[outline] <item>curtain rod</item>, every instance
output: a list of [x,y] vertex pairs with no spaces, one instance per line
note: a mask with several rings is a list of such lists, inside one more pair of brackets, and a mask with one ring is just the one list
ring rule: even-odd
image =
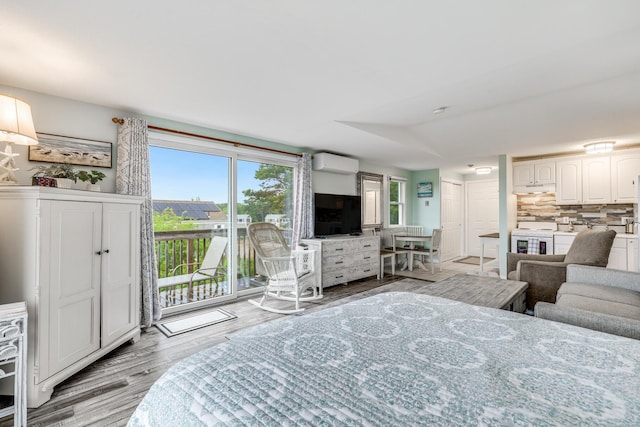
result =
[[[193,137],[203,139],[235,145],[235,147],[243,147],[267,151],[282,154],[300,157],[302,157],[302,154],[289,152],[285,151],[251,144],[243,143],[219,138],[182,131],[149,125],[147,125],[147,129],[153,130],[175,134],[183,136]],[[120,125],[124,124],[124,119],[115,117],[113,117],[112,122]]]

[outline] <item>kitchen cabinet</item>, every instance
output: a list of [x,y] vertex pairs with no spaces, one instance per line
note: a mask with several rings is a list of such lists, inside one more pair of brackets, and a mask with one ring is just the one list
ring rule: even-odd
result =
[[574,234],[568,233],[564,234],[558,233],[554,233],[554,255],[562,254],[560,255],[567,253],[575,237],[575,232]]
[[627,238],[627,268],[629,271],[633,271],[637,272],[640,271],[640,262],[639,258],[640,254],[639,249],[639,238]]
[[26,300],[29,315],[27,369],[27,402],[29,407],[37,407],[49,400],[55,386],[67,378],[129,340],[136,340],[140,337],[139,316],[139,228],[141,199],[136,197],[43,187],[20,187],[0,188],[0,217],[10,219],[0,224],[0,279],[4,285],[0,289],[0,304]]
[[609,257],[607,268],[610,268],[623,270],[627,270],[628,266],[627,245],[627,241],[628,239],[616,236],[613,243]]
[[604,156],[600,157],[591,157],[582,160],[582,187],[583,191],[582,204],[601,204],[611,203],[611,188],[610,179],[611,175],[610,162],[610,156]]
[[[616,235],[613,243],[608,262],[607,267],[617,269],[633,271],[638,271],[638,235],[621,234]],[[566,254],[568,251],[577,233],[573,232],[558,232],[554,234],[554,254]]]
[[615,203],[638,203],[638,185],[637,181],[640,174],[640,150],[634,150],[624,154],[615,154],[611,156],[611,179],[612,201]]
[[569,159],[556,162],[556,204],[561,205],[571,205],[582,204],[582,159]]
[[555,183],[555,176],[556,170],[555,161],[528,161],[514,164],[513,167],[513,186],[542,185],[551,184]]

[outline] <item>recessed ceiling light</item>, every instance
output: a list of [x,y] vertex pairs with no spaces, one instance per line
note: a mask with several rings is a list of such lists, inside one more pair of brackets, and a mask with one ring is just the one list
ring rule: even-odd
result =
[[440,114],[445,112],[448,107],[446,106],[441,106],[443,107],[434,108],[432,111],[433,114]]
[[595,154],[608,152],[612,151],[615,141],[603,141],[601,142],[592,143],[584,145],[585,150],[587,154]]

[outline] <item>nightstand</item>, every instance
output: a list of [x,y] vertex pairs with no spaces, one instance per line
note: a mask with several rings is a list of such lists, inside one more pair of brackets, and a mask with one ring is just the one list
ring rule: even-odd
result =
[[27,426],[26,383],[27,311],[25,302],[9,304],[0,305],[0,379],[13,377],[14,385],[14,401],[12,406],[0,409],[0,418],[14,414],[14,426]]

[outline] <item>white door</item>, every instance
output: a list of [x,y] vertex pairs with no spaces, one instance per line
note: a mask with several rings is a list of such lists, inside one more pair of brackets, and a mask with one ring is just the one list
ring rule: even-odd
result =
[[139,207],[134,205],[111,203],[104,203],[103,208],[102,248],[101,252],[102,272],[101,294],[102,304],[101,345],[105,347],[123,335],[135,328],[139,324],[138,295],[138,284],[140,279],[136,273],[139,256]]
[[[499,189],[498,180],[483,180],[481,181],[469,181],[466,183],[467,205],[467,253],[471,256],[480,256],[481,246],[480,235],[499,232]],[[496,246],[486,245],[484,256],[495,258],[497,254]]]
[[442,239],[442,256],[443,260],[448,260],[462,255],[462,193],[462,184],[443,180],[441,184],[441,226],[443,230]]
[[[102,207],[100,203],[82,202],[53,201],[49,204],[43,202],[43,220],[50,228],[50,245],[41,247],[44,270],[50,285],[49,322],[49,371],[41,378],[45,378],[56,373],[100,348],[100,265],[101,257],[98,253],[101,249],[101,220]],[[47,316],[39,320],[47,322]]]

